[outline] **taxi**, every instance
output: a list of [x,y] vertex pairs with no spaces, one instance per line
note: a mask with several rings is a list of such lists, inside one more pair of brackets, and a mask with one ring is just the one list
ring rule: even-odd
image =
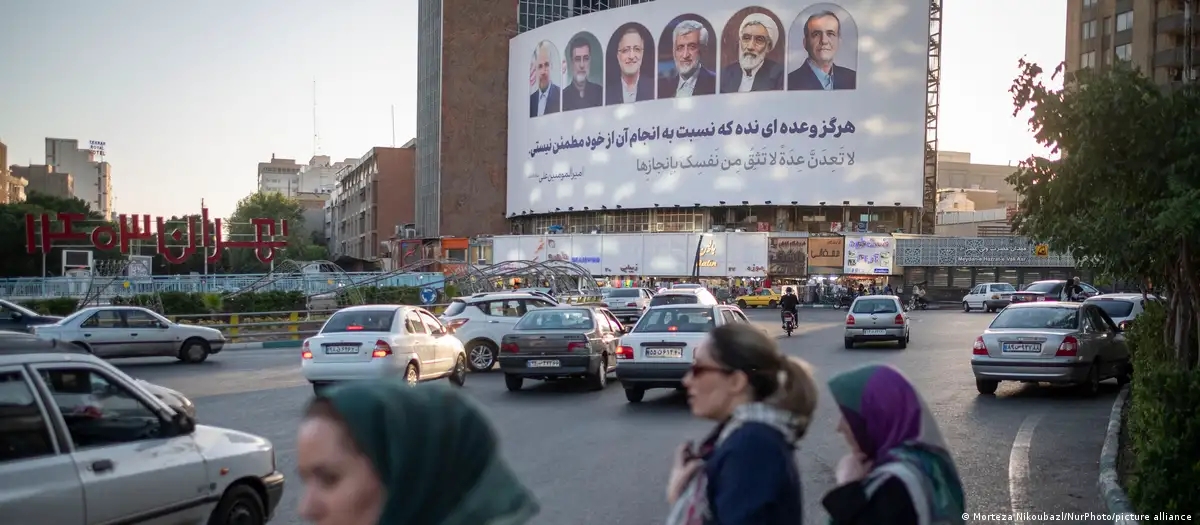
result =
[[749,307],[756,308],[761,307],[776,308],[778,305],[782,296],[770,288],[760,288],[749,294],[743,295],[736,298],[736,303],[739,308],[744,309]]

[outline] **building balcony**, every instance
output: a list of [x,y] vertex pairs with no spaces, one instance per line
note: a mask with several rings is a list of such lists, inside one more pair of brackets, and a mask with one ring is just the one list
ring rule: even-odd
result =
[[[1154,54],[1153,61],[1154,67],[1165,67],[1182,69],[1184,67],[1185,53],[1185,48],[1181,47],[1175,47],[1159,51]],[[1196,64],[1200,63],[1200,48],[1193,47],[1192,52],[1192,67],[1196,67]]]
[[[1155,24],[1155,32],[1159,34],[1179,35],[1183,35],[1185,26],[1183,13],[1179,12],[1162,16],[1156,19]],[[1200,33],[1200,25],[1197,20],[1193,19],[1192,34]]]

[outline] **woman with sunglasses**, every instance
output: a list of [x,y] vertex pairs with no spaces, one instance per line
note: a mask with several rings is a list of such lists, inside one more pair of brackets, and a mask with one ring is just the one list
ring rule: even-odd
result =
[[769,525],[802,523],[801,481],[795,451],[810,422],[819,393],[807,362],[785,356],[771,337],[750,324],[732,324],[716,328],[695,352],[693,366],[684,379],[692,412],[696,416],[716,421],[718,425],[698,448],[685,443],[677,451],[666,495],[673,508],[667,525]]

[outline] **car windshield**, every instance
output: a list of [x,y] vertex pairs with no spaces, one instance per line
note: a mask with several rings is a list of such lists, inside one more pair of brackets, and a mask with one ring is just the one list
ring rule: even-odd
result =
[[707,332],[716,327],[712,309],[708,308],[692,308],[680,307],[678,308],[659,308],[649,310],[642,318],[634,328],[633,332]]
[[1004,310],[994,319],[989,328],[994,329],[1068,329],[1072,330],[1078,328],[1078,310],[1074,308],[1050,307],[1035,307],[1031,308],[1008,308]]
[[1100,299],[1099,300],[1089,301],[1089,303],[1096,305],[1106,312],[1110,318],[1121,318],[1128,317],[1131,313],[1134,307],[1134,303],[1128,300]]
[[570,309],[548,308],[530,312],[523,316],[514,328],[521,330],[590,330],[594,327],[592,312],[586,309]]
[[682,304],[698,304],[699,300],[696,295],[688,294],[661,294],[651,298],[650,306]]
[[852,312],[862,314],[873,314],[898,313],[896,301],[892,299],[881,299],[861,299],[855,302]]
[[6,308],[13,310],[20,313],[25,316],[30,317],[38,316],[39,314],[19,304],[7,301],[0,301],[0,305],[2,305]]
[[89,316],[94,310],[85,309],[74,313],[68,316],[61,320],[56,324],[62,325],[66,325],[79,318],[86,312]]
[[624,289],[611,289],[606,295],[606,297],[621,298],[639,297],[640,294],[638,289],[634,288],[626,288]]
[[466,307],[466,303],[464,301],[456,299],[451,302],[443,313],[442,315],[446,317],[456,316],[460,314],[464,311]]
[[348,311],[344,310],[334,314],[323,327],[320,333],[367,332],[390,332],[396,309],[381,310],[356,310]]
[[1059,287],[1062,283],[1053,281],[1046,282],[1040,282],[1032,284],[1023,291],[1036,292],[1047,294],[1054,293],[1055,289]]
[[995,292],[1012,292],[1017,291],[1013,285],[1005,283],[1001,283],[997,284],[991,284],[991,290]]

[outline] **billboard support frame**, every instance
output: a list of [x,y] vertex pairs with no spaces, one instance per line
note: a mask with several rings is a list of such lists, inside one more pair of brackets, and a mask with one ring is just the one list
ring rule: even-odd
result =
[[929,24],[925,132],[923,185],[923,200],[918,219],[918,232],[922,234],[934,234],[936,222],[938,158],[938,122],[940,102],[940,62],[942,47],[942,0],[929,0]]

